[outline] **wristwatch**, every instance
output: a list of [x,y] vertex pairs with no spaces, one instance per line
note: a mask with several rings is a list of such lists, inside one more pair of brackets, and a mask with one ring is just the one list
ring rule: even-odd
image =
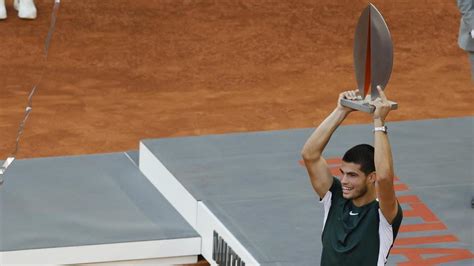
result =
[[387,126],[382,126],[380,127],[375,127],[373,130],[374,133],[380,131],[386,133],[388,132],[388,130]]

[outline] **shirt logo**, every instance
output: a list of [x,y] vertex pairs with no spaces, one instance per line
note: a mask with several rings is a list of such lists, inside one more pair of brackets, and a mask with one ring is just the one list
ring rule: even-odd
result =
[[352,216],[358,215],[360,213],[353,213],[351,210],[349,214]]

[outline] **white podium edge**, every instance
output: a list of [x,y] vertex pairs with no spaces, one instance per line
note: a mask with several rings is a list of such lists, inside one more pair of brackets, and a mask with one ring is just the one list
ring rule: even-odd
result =
[[76,246],[70,247],[48,248],[0,252],[0,265],[15,264],[51,264],[55,265],[112,262],[138,260],[143,260],[174,257],[183,257],[182,263],[187,263],[189,256],[194,256],[196,260],[201,251],[201,237],[192,237],[194,238],[171,239],[147,241],[143,241],[96,245]]

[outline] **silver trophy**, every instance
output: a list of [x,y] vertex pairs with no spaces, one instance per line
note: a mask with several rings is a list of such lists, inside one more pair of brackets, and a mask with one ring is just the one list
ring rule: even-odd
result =
[[[354,44],[354,64],[358,88],[362,98],[358,100],[341,99],[341,105],[365,112],[371,113],[375,110],[374,106],[369,104],[369,101],[374,100],[379,96],[376,86],[380,86],[385,89],[391,74],[393,63],[393,46],[390,33],[384,19],[381,14],[373,4],[369,4],[363,11],[360,17],[356,28]],[[389,101],[391,105],[391,109],[397,109],[399,104]]]

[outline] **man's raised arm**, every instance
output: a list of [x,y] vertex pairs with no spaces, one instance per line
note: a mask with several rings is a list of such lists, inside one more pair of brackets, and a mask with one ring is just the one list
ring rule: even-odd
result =
[[322,156],[323,151],[337,127],[342,123],[347,116],[353,109],[345,107],[340,104],[340,100],[343,98],[350,99],[356,99],[358,91],[348,91],[340,94],[338,99],[338,103],[336,108],[318,127],[312,134],[305,144],[301,153],[303,158],[313,187],[320,198],[323,198],[331,186],[333,181],[331,173],[325,160]]
[[[398,209],[398,205],[393,184],[394,174],[393,162],[391,148],[388,137],[385,131],[375,131],[374,149],[375,148],[374,160],[376,172],[376,187],[377,195],[382,213],[388,222],[391,224],[396,216]],[[374,119],[374,126],[376,128],[385,126],[385,120],[390,110],[390,105],[383,91],[379,86],[377,88],[381,97],[371,103],[376,107],[373,117]]]

